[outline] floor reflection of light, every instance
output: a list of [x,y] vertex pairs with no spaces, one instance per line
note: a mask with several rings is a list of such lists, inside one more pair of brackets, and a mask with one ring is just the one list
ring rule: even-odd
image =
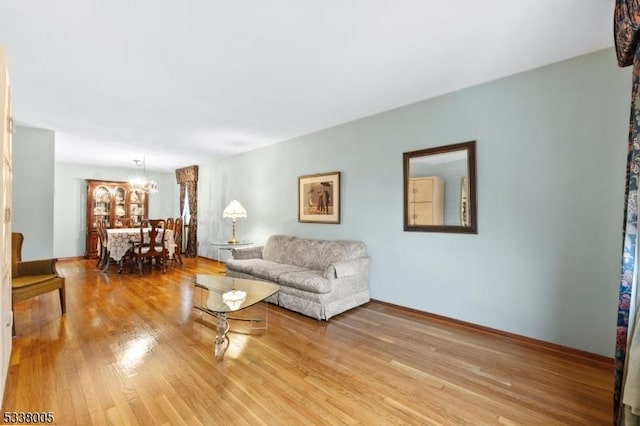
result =
[[147,336],[129,341],[126,345],[126,348],[118,360],[119,367],[129,375],[133,374],[135,369],[142,361],[145,356],[153,346],[154,340],[152,336]]
[[229,345],[226,351],[224,356],[236,359],[240,357],[245,347],[250,336],[242,334],[230,332],[226,335],[229,340]]

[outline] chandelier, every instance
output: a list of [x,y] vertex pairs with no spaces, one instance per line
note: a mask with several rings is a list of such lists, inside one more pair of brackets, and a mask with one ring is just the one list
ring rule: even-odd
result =
[[[146,160],[144,156],[142,160],[133,160],[137,168],[136,174],[129,182],[132,189],[136,191],[140,191],[146,193],[154,193],[158,192],[158,187],[156,182],[146,176]],[[142,167],[142,173],[139,172],[140,167]]]

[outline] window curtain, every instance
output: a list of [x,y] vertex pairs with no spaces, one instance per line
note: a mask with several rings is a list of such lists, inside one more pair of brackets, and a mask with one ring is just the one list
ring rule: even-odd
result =
[[614,413],[614,425],[640,425],[640,352],[640,337],[638,330],[634,306],[637,264],[637,223],[638,215],[637,202],[638,182],[640,174],[640,144],[638,138],[640,134],[640,45],[639,41],[640,31],[640,4],[635,0],[616,0],[614,15],[614,34],[618,65],[622,67],[633,65],[628,151],[626,170],[625,199],[623,222],[623,237],[621,279],[620,278],[615,358]]
[[177,182],[180,186],[180,212],[184,211],[185,196],[188,194],[189,207],[191,219],[189,223],[189,230],[187,238],[187,244],[185,252],[185,256],[190,257],[197,257],[197,194],[198,166],[196,165],[187,167],[176,170],[176,178]]

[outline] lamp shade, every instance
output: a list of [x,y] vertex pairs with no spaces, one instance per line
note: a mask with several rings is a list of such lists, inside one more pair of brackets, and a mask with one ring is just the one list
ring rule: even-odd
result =
[[223,211],[223,218],[230,218],[234,219],[239,218],[247,218],[247,213],[244,207],[237,200],[233,200]]

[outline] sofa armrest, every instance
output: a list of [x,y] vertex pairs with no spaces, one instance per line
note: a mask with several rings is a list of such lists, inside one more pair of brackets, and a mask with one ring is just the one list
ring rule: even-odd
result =
[[257,258],[258,259],[262,258],[262,252],[263,246],[257,246],[255,247],[251,247],[232,249],[231,253],[233,259],[253,259]]
[[327,267],[325,271],[324,277],[328,279],[337,279],[345,277],[354,276],[361,274],[368,269],[369,263],[369,258],[360,258],[339,262],[334,262]]
[[25,261],[18,263],[18,276],[35,275],[58,274],[55,266],[57,259],[45,259],[41,260]]

